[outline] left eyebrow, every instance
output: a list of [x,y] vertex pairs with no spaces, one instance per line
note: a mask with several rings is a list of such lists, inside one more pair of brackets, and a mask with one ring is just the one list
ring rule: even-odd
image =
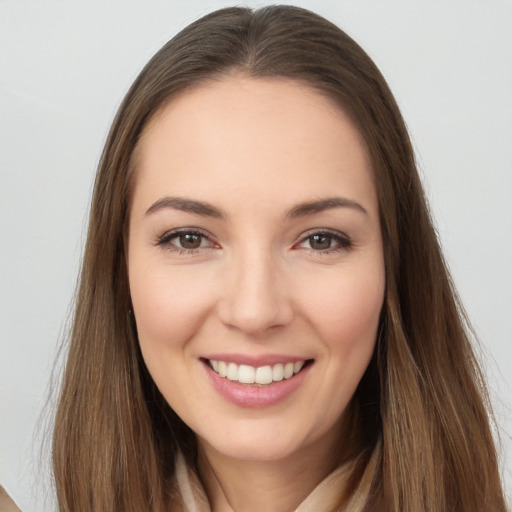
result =
[[295,218],[310,215],[321,212],[325,210],[336,208],[350,208],[360,212],[368,216],[367,210],[359,203],[350,199],[339,197],[332,197],[315,201],[300,203],[291,208],[286,215],[287,218]]
[[170,208],[178,210],[203,216],[218,218],[222,218],[226,216],[224,212],[209,203],[181,197],[171,197],[167,196],[158,200],[149,207],[145,215],[149,215],[166,208]]

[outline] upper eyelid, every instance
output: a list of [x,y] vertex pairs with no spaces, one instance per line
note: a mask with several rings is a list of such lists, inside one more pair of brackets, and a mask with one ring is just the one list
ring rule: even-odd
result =
[[208,240],[213,244],[217,244],[214,236],[200,228],[178,228],[166,231],[160,235],[158,235],[156,241],[157,245],[165,243],[183,234],[187,234],[187,233],[200,235]]
[[354,242],[352,238],[343,232],[329,228],[314,228],[301,234],[297,241],[292,245],[292,249],[295,249],[299,247],[311,237],[317,235],[326,235],[338,240],[339,247],[334,247],[323,250],[308,249],[319,255],[332,252],[336,252],[339,250],[350,250],[354,248]]
[[319,234],[323,234],[341,238],[345,239],[350,242],[352,239],[350,236],[342,231],[330,228],[313,228],[301,233],[297,239],[297,243],[302,241],[312,236]]
[[195,227],[186,227],[182,228],[177,228],[168,230],[162,233],[158,238],[177,236],[184,233],[198,234],[205,237],[210,239],[215,237],[208,232],[201,228]]

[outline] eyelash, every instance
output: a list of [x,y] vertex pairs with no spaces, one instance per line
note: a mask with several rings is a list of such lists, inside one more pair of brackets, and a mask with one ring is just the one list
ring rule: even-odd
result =
[[319,230],[312,231],[303,236],[299,242],[293,247],[298,247],[310,240],[310,244],[314,236],[327,238],[336,243],[335,247],[330,247],[320,250],[316,250],[310,247],[305,249],[309,250],[311,253],[316,255],[329,254],[342,251],[350,251],[354,246],[352,240],[345,234],[327,229]]
[[[195,255],[201,250],[214,248],[213,247],[217,245],[212,241],[211,237],[204,232],[198,229],[183,228],[178,230],[167,232],[157,238],[156,245],[162,247],[171,252],[176,252],[180,255]],[[207,247],[200,247],[191,249],[177,246],[172,243],[173,240],[185,235],[190,235],[200,237],[210,242],[211,245]]]
[[[167,232],[158,237],[155,245],[162,247],[171,252],[176,252],[180,255],[196,255],[202,250],[216,248],[217,244],[214,243],[209,235],[198,229],[183,228],[178,230]],[[346,235],[339,232],[326,229],[311,231],[301,238],[299,242],[294,245],[293,248],[300,248],[302,244],[312,240],[315,236],[329,239],[337,244],[333,247],[329,247],[325,249],[316,250],[311,247],[305,247],[303,248],[316,255],[329,254],[341,251],[350,251],[354,245],[351,239]],[[208,241],[211,245],[205,247],[189,248],[180,247],[172,243],[173,240],[185,235],[201,237],[201,239]]]

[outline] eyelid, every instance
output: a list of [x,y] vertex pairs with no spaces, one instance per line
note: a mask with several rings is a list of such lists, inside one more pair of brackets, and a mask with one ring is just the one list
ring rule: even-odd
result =
[[[172,252],[176,251],[183,253],[192,254],[209,249],[220,247],[211,234],[200,228],[194,227],[184,227],[170,230],[165,232],[161,235],[157,236],[155,243],[156,246],[165,247]],[[193,249],[189,249],[176,246],[171,243],[171,240],[184,234],[191,234],[198,235],[208,240],[211,245],[206,247],[200,247]]]
[[335,247],[331,247],[324,250],[317,250],[310,248],[302,248],[316,254],[325,254],[330,252],[343,251],[348,251],[353,248],[354,244],[350,236],[343,232],[329,228],[313,228],[301,234],[297,242],[293,245],[292,249],[301,248],[300,246],[310,238],[316,235],[325,235],[337,240],[339,245]]

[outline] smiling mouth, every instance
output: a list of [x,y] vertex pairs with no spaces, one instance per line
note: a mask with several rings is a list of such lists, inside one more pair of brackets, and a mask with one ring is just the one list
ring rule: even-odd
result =
[[307,360],[254,367],[253,366],[209,359],[205,359],[206,364],[217,374],[221,377],[240,384],[262,387],[291,378],[300,372],[307,366],[313,362],[313,360]]

